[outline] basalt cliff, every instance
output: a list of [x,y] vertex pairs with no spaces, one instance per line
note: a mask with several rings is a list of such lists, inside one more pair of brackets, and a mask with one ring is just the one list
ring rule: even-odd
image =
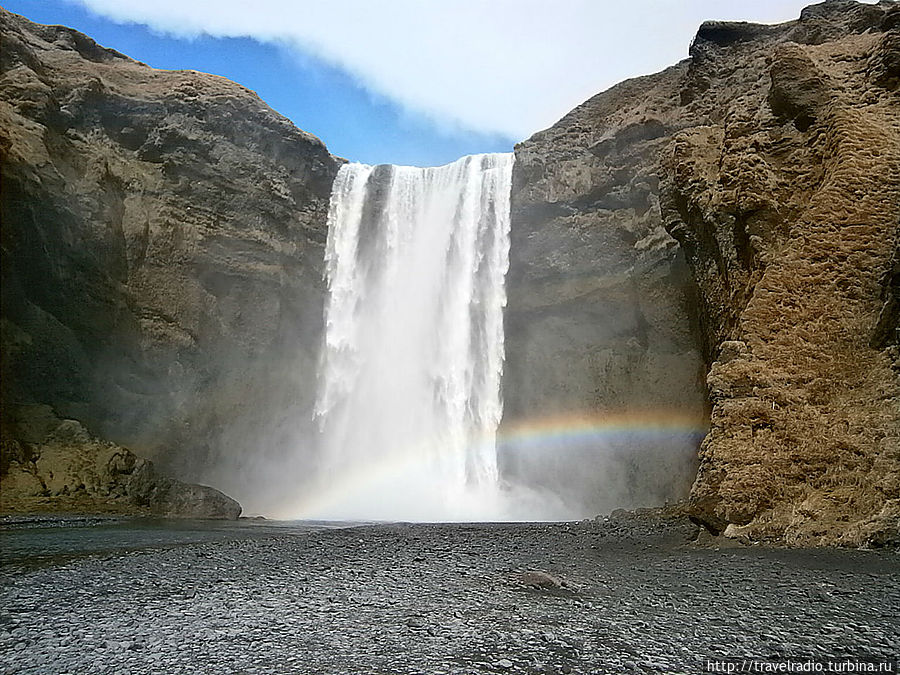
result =
[[[700,27],[687,59],[658,74],[630,80],[598,95],[515,148],[503,425],[554,415],[675,419],[709,431],[700,445],[670,447],[644,442],[611,475],[637,505],[687,497],[690,516],[718,535],[795,545],[876,545],[896,542],[900,532],[900,252],[900,4],[834,0],[806,8],[798,20],[774,26],[710,22]],[[166,476],[214,485],[237,496],[304,466],[288,464],[312,405],[323,312],[323,254],[330,187],[341,161],[241,86],[200,72],[154,70],[66,28],[39,26],[2,11],[0,78],[0,160],[2,164],[2,322],[3,508],[72,508],[72,498],[177,513],[195,490]],[[575,458],[585,491],[597,489],[598,468],[589,453]],[[520,458],[506,457],[504,471],[529,474]]]
[[[900,3],[869,5],[837,0],[807,7],[798,20],[774,26],[707,22],[698,31],[686,60],[658,74],[627,81],[595,97],[516,148],[508,326],[508,416],[537,407],[600,409],[652,405],[665,410],[691,411],[701,397],[710,403],[710,429],[699,450],[699,468],[690,491],[691,516],[717,534],[802,545],[896,542],[900,531],[900,412],[898,333],[900,268]],[[701,362],[705,383],[690,378]]]
[[[329,189],[339,164],[319,141],[267,107],[254,93],[226,79],[191,71],[158,71],[105,47],[69,28],[37,25],[5,11],[1,14],[0,149],[2,156],[2,216],[3,410],[4,438],[27,447],[9,452],[20,469],[32,473],[35,497],[52,497],[61,492],[90,492],[91,481],[73,479],[61,485],[40,462],[45,440],[23,430],[49,406],[58,418],[77,420],[93,433],[152,460],[168,475],[208,483],[239,495],[245,482],[272,479],[256,474],[279,463],[260,456],[284,448],[277,435],[296,431],[293,418],[305,418],[312,396],[323,303],[322,271]],[[14,493],[7,479],[4,497]]]

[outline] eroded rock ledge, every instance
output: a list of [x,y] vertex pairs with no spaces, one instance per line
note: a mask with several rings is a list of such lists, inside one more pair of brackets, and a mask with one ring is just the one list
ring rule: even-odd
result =
[[[783,26],[778,39],[725,49],[697,37],[685,84],[710,81],[708,96],[722,111],[704,124],[676,135],[664,154],[666,225],[684,247],[702,295],[713,362],[707,380],[713,406],[711,431],[701,450],[701,467],[691,495],[695,516],[710,527],[801,545],[836,542],[856,545],[900,540],[900,397],[896,307],[890,305],[892,257],[896,255],[900,217],[900,93],[897,78],[899,5],[832,2],[806,8],[797,22]],[[737,57],[759,64],[759,78],[736,99],[723,95],[738,82],[722,64]]]
[[181,482],[161,474],[149,460],[138,457],[128,449],[92,436],[78,421],[58,419],[47,405],[21,406],[8,414],[9,423],[3,429],[0,475],[3,479],[0,494],[0,512],[25,512],[60,511],[90,513],[120,513],[203,519],[238,519],[242,509],[237,502],[214,488]]

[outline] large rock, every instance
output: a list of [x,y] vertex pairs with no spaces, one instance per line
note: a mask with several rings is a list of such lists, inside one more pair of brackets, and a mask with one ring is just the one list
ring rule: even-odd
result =
[[[898,224],[900,220],[900,111],[897,3],[870,5],[840,0],[807,7],[798,20],[775,26],[728,23],[704,23],[691,46],[690,58],[659,74],[626,82],[589,100],[554,126],[517,147],[508,323],[507,425],[542,412],[578,408],[600,414],[611,409],[649,407],[695,414],[706,391],[695,372],[705,360],[712,427],[701,448],[699,472],[691,490],[692,516],[717,533],[734,524],[746,536],[803,545],[839,543],[854,545],[890,541],[900,528],[900,388],[898,384]],[[660,480],[651,468],[647,481]]]
[[299,421],[310,418],[323,309],[323,253],[330,186],[339,165],[322,143],[267,107],[253,92],[222,78],[191,71],[158,71],[101,46],[72,29],[36,25],[0,9],[0,169],[2,173],[2,391],[5,411],[11,403],[47,403],[62,417],[78,419],[95,434],[127,446],[182,478],[214,483],[243,499],[277,489],[276,478],[292,474],[284,462],[296,443]]
[[47,405],[16,406],[8,413],[0,462],[0,511],[78,511],[96,513],[140,513],[155,516],[212,519],[238,519],[242,507],[234,500],[210,487],[185,483],[160,474],[149,460],[137,457],[129,449],[95,438],[76,420],[58,420]]

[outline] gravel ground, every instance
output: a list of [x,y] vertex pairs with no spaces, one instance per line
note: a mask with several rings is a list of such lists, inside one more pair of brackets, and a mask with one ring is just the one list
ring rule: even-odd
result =
[[158,523],[133,534],[88,522],[56,529],[66,546],[49,545],[54,535],[41,523],[3,528],[0,574],[0,670],[5,673],[552,673],[703,673],[707,658],[897,657],[900,640],[900,556],[886,551],[801,551],[703,546],[691,542],[697,531],[686,521],[661,521],[630,516],[583,524],[514,524],[380,525],[338,528],[198,525],[173,537]]

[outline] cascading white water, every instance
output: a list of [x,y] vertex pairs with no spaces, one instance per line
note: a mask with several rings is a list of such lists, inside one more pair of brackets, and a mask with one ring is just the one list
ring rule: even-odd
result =
[[464,157],[449,165],[433,168],[346,164],[339,170],[332,189],[326,257],[327,299],[325,336],[315,409],[321,432],[321,466],[316,498],[305,507],[305,517],[426,520],[492,519],[501,517],[495,437],[502,410],[500,387],[504,355],[503,312],[509,249],[509,202],[513,154],[489,154]]

